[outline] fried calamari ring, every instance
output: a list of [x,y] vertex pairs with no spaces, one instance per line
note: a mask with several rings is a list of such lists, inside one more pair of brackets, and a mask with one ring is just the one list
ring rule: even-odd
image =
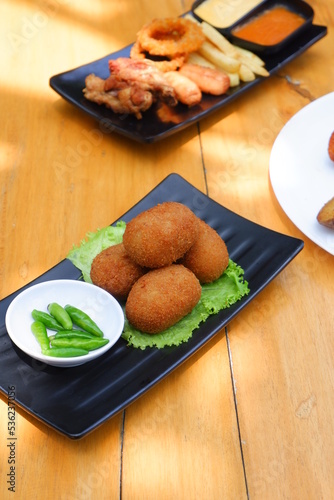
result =
[[146,57],[145,51],[142,48],[137,40],[133,45],[131,48],[130,53],[130,58],[133,59],[145,59]]
[[[151,61],[161,72],[175,71],[180,68],[183,64],[185,60],[185,54],[177,54],[173,56],[164,56],[167,58],[162,60],[157,60],[149,59],[150,63]],[[130,58],[139,60],[146,59],[150,54],[142,48],[138,40],[137,40],[131,48],[130,54]]]
[[190,20],[182,18],[166,18],[162,19],[155,19],[150,23],[144,26],[137,34],[137,39],[141,47],[152,55],[169,56],[169,57],[198,50],[205,39],[205,35],[200,27]]

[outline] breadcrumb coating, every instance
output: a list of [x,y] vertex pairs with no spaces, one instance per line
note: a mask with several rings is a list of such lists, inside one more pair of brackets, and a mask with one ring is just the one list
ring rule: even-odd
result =
[[93,283],[107,291],[117,299],[122,300],[126,299],[134,283],[144,274],[145,270],[131,259],[126,252],[123,244],[121,243],[107,248],[98,254],[94,259],[92,263],[90,276]]
[[133,218],[127,225],[123,238],[124,247],[131,258],[141,266],[151,268],[157,268],[170,265],[180,259],[192,245],[197,237],[198,229],[198,219],[195,215],[189,208],[182,204],[177,202],[166,202],[157,205]]
[[219,278],[227,267],[229,262],[229,254],[225,242],[215,230],[205,222],[199,218],[199,229],[197,238],[192,246],[180,261],[183,265],[190,269],[197,277],[201,283],[209,283]]
[[143,276],[135,283],[130,292],[126,304],[126,315],[130,323],[137,329],[145,333],[154,334],[162,331],[173,325],[189,313],[190,313],[200,299],[201,295],[201,287],[199,281],[190,270],[181,265],[173,264],[170,266],[152,270]]

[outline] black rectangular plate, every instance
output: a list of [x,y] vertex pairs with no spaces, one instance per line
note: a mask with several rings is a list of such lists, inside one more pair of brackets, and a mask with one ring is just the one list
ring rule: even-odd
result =
[[209,198],[177,174],[171,174],[120,219],[127,222],[140,212],[164,201],[177,201],[186,205],[216,230],[226,242],[231,258],[245,270],[245,279],[249,282],[250,294],[229,308],[211,317],[196,330],[190,340],[180,346],[161,349],[152,348],[141,350],[128,347],[122,337],[111,350],[95,361],[73,368],[58,368],[45,365],[27,356],[14,345],[8,336],[5,325],[5,314],[10,303],[16,295],[33,284],[55,279],[80,279],[82,273],[66,258],[56,266],[23,288],[0,301],[0,390],[7,395],[9,386],[15,386],[17,404],[40,420],[67,436],[74,439],[82,437],[125,408],[181,364],[205,344],[247,305],[303,248],[303,241],[267,229],[235,214]]
[[[108,109],[104,106],[91,102],[84,98],[83,93],[86,76],[92,73],[104,79],[109,76],[108,61],[120,57],[129,57],[132,44],[121,50],[106,56],[98,60],[69,71],[50,77],[50,87],[66,100],[98,121],[98,127],[108,133],[116,132],[141,143],[152,143],[167,137],[189,126],[228,104],[254,86],[266,79],[260,76],[251,82],[242,83],[238,86],[231,88],[222,96],[211,96],[204,93],[200,104],[191,108],[181,104],[173,109],[175,121],[162,122],[158,115],[160,103],[156,103],[146,112],[141,120],[137,120],[134,116],[117,114]],[[281,51],[275,55],[262,57],[271,76],[327,34],[326,26],[311,25],[309,29]]]

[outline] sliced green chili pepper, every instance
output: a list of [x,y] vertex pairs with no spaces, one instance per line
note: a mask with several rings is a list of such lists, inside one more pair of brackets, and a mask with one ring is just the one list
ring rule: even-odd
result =
[[34,309],[32,312],[32,316],[35,321],[39,321],[43,323],[48,329],[57,331],[62,330],[64,329],[60,323],[52,316],[45,312]]
[[31,326],[31,330],[39,344],[41,346],[42,352],[50,347],[50,343],[45,325],[42,322],[38,321],[34,321]]
[[65,305],[65,309],[71,317],[73,323],[81,328],[86,331],[98,337],[103,337],[103,333],[93,320],[85,313],[79,309],[75,307],[70,305]]
[[74,357],[81,356],[85,355],[89,353],[89,351],[81,348],[68,347],[60,348],[55,347],[53,348],[45,349],[43,352],[44,355],[55,357]]
[[73,338],[69,335],[68,337],[58,338],[55,337],[51,342],[51,346],[56,347],[72,347],[85,349],[89,350],[94,350],[99,348],[105,345],[109,342],[109,339],[96,338],[92,339],[80,338]]
[[71,330],[73,326],[72,320],[71,319],[68,313],[62,306],[55,302],[48,304],[48,310],[51,315],[60,323],[63,328],[67,330]]

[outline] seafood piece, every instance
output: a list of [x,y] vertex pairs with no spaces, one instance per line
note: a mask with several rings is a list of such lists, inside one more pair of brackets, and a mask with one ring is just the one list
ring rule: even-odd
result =
[[187,53],[198,50],[204,41],[205,37],[200,26],[187,19],[178,17],[179,18],[173,18],[155,19],[151,22],[143,27],[136,35],[141,47],[151,55],[170,56],[174,56],[178,54]]
[[[173,56],[164,56],[163,58],[155,59],[148,59],[156,68],[162,72],[172,71],[176,70],[181,67],[185,60],[186,56],[185,54],[177,54]],[[130,53],[130,57],[135,60],[141,60],[146,59],[149,55],[141,46],[138,39],[131,48]]]
[[134,60],[130,58],[117,58],[119,59],[109,61],[110,76],[106,81],[106,87],[109,88],[117,88],[117,82],[125,82],[129,85],[135,84],[142,88],[143,90],[152,92],[153,96],[161,99],[161,100],[169,105],[176,105],[177,103],[173,89],[166,81],[162,72],[149,60]]
[[230,86],[230,80],[228,75],[222,71],[215,69],[207,67],[203,67],[196,64],[185,63],[180,69],[180,73],[196,83],[202,92],[215,95],[221,95],[225,93]]
[[178,101],[189,106],[193,106],[197,104],[201,101],[202,97],[202,93],[197,84],[182,74],[178,71],[172,71],[164,73],[165,78],[170,85],[174,88],[175,94]]
[[138,119],[142,118],[142,113],[151,107],[152,103],[159,99],[171,106],[177,105],[177,101],[174,90],[164,78],[163,74],[149,61],[144,60],[138,61],[128,58],[117,58],[119,59],[109,61],[110,76],[105,80],[93,74],[87,76],[85,82],[84,96],[89,100],[100,104],[104,104],[116,113],[127,114],[134,114]]
[[153,102],[153,96],[151,92],[145,91],[140,87],[137,86],[127,87],[120,90],[106,91],[104,89],[105,80],[104,80],[92,74],[86,77],[85,82],[86,88],[83,90],[85,98],[100,105],[103,104],[114,112],[121,114],[134,114],[138,119],[142,118],[142,112],[143,112],[150,108]]

